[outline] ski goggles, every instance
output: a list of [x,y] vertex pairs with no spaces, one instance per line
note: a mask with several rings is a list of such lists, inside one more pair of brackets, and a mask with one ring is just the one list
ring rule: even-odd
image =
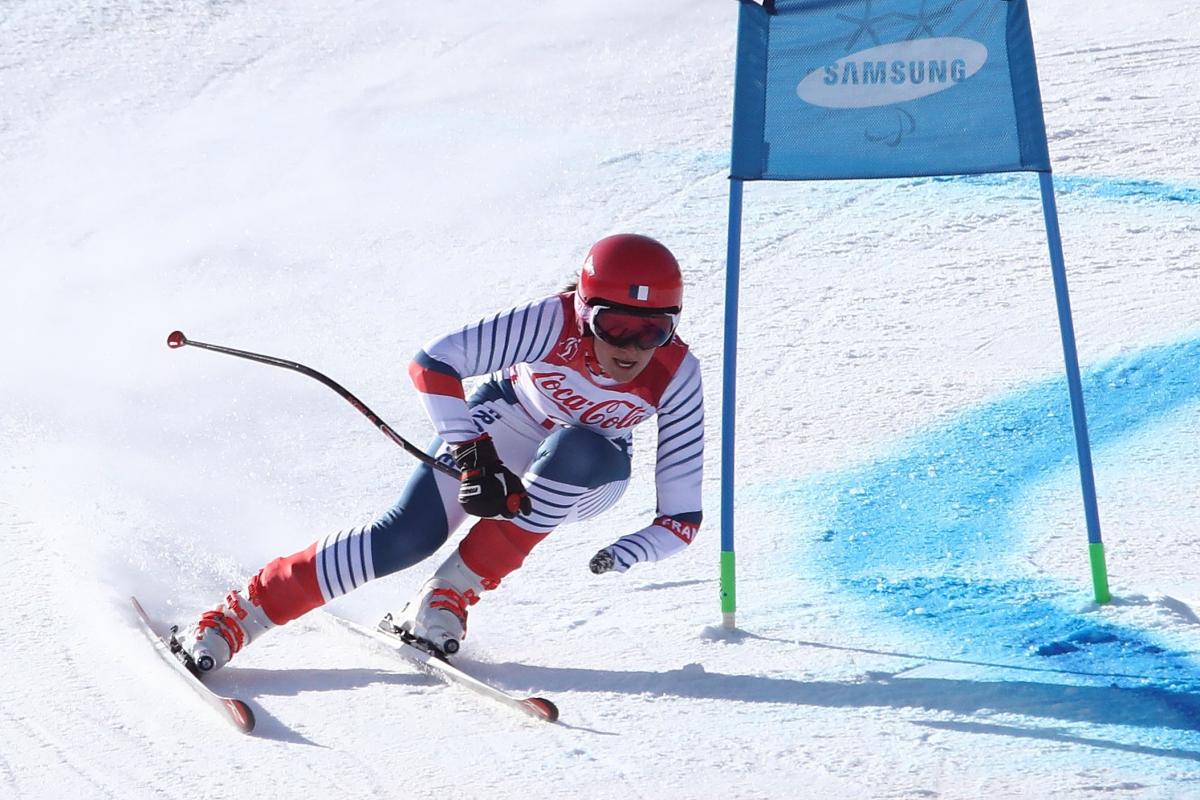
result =
[[664,345],[672,339],[680,314],[666,311],[651,311],[601,305],[589,306],[587,321],[595,335],[604,342],[618,348],[626,348],[632,346],[645,351],[653,350]]

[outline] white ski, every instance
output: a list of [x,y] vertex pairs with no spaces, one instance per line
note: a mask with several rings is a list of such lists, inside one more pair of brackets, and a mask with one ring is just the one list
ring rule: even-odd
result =
[[241,700],[220,695],[204,684],[197,675],[190,670],[179,653],[180,647],[172,635],[164,635],[157,630],[148,615],[135,597],[130,597],[132,604],[145,633],[151,639],[156,651],[195,692],[211,707],[244,733],[251,733],[256,722],[253,713],[247,704]]
[[550,700],[540,697],[523,697],[511,694],[471,674],[436,651],[426,649],[414,641],[404,638],[388,613],[375,628],[370,628],[339,617],[333,617],[340,623],[351,630],[384,643],[409,661],[428,673],[447,682],[461,686],[512,709],[547,722],[556,722],[559,715],[557,706]]

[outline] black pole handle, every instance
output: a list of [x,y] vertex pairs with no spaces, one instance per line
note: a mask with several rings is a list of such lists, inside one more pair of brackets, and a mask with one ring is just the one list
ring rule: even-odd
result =
[[354,395],[339,384],[323,374],[300,363],[265,355],[188,339],[181,331],[176,330],[168,336],[167,343],[170,348],[175,349],[190,346],[230,355],[298,372],[316,380],[333,390],[373,423],[388,438],[418,460],[445,474],[458,480],[461,476],[457,470],[429,455],[399,435],[385,422]]

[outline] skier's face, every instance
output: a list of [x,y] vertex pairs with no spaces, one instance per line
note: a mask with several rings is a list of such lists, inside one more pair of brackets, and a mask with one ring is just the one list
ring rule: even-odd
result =
[[594,350],[598,363],[607,375],[614,379],[624,383],[634,380],[645,368],[653,357],[655,350],[642,350],[632,345],[623,348],[619,348],[607,343],[598,337],[593,337]]

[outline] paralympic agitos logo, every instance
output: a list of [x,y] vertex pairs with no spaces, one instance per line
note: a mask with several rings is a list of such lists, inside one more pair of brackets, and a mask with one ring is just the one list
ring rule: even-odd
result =
[[796,95],[810,104],[828,108],[863,108],[883,106],[916,99],[950,89],[975,75],[988,62],[987,46],[974,40],[956,37],[938,37],[891,43],[859,51],[810,72],[796,87]]

